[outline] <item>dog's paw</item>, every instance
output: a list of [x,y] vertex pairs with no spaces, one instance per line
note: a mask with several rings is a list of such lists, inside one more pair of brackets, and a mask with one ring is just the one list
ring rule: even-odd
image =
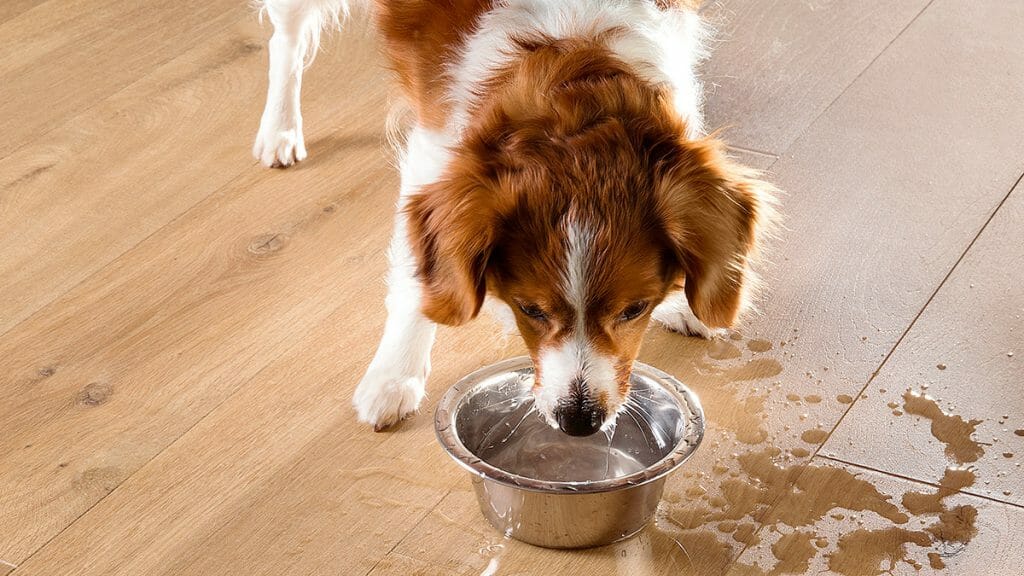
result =
[[263,165],[267,167],[286,167],[303,160],[307,157],[307,153],[301,128],[283,129],[273,126],[262,124],[253,146],[253,155]]
[[373,426],[375,431],[380,431],[396,424],[417,410],[425,395],[425,377],[400,374],[386,369],[376,369],[371,367],[357,387],[353,399],[353,405],[357,412],[359,420]]
[[652,314],[652,319],[671,331],[684,335],[710,339],[722,336],[727,332],[723,329],[714,329],[707,326],[696,317],[686,303],[680,306],[657,306]]

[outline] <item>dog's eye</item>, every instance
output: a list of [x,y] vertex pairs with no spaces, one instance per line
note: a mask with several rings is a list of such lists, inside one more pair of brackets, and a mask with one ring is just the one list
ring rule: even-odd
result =
[[631,304],[622,311],[619,317],[619,321],[627,321],[632,320],[640,316],[647,310],[648,304],[644,301],[639,301]]
[[521,312],[525,315],[531,318],[542,320],[546,318],[545,314],[537,305],[533,304],[527,304],[519,303],[518,305]]

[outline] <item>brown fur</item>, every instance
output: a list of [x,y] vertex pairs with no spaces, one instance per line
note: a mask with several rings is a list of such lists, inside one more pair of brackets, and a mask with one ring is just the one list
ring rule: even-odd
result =
[[[575,327],[573,312],[559,280],[566,264],[566,215],[592,228],[595,259],[588,270],[587,337],[603,354],[616,358],[620,392],[628,392],[628,376],[653,307],[683,283],[695,314],[710,327],[732,325],[740,309],[748,256],[754,250],[767,207],[760,194],[767,186],[727,160],[718,141],[686,141],[685,127],[672,108],[669,95],[642,81],[604,47],[604,38],[542,39],[521,40],[521,57],[481,89],[483,99],[471,114],[472,122],[443,179],[409,199],[410,240],[419,260],[426,316],[440,323],[458,325],[475,317],[488,290],[516,308],[516,303],[536,305],[547,314],[541,321],[516,311],[520,331],[536,362],[540,351],[567,338]],[[650,304],[636,321],[618,321],[623,309],[638,300]]]
[[493,6],[493,0],[378,0],[376,7],[377,26],[383,38],[385,52],[421,124],[429,128],[439,129],[444,126],[449,110],[445,97],[449,80],[446,67],[454,58],[468,34],[472,32],[479,17]]

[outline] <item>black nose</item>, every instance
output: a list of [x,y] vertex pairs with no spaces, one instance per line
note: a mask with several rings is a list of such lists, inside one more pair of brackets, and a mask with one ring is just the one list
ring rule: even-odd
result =
[[554,414],[560,429],[565,433],[572,436],[590,436],[599,430],[605,418],[606,413],[604,409],[586,401],[572,401],[560,405],[555,409]]

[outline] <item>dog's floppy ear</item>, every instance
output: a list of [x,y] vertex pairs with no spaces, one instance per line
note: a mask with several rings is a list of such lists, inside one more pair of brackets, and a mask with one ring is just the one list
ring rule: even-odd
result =
[[486,268],[496,235],[496,210],[486,189],[474,179],[458,175],[450,175],[439,181],[428,185],[407,200],[404,209],[408,224],[408,238],[417,262],[417,274],[422,286],[422,313],[436,323],[456,326],[471,320],[478,314],[486,294],[485,277]]
[[710,327],[729,327],[734,323],[745,304],[746,293],[755,277],[748,266],[761,241],[765,229],[772,220],[775,188],[757,178],[757,172],[734,163],[722,151],[723,145],[713,138],[696,141],[682,141],[661,165],[658,194],[663,223],[672,250],[685,276],[685,291],[692,310],[701,321]]

